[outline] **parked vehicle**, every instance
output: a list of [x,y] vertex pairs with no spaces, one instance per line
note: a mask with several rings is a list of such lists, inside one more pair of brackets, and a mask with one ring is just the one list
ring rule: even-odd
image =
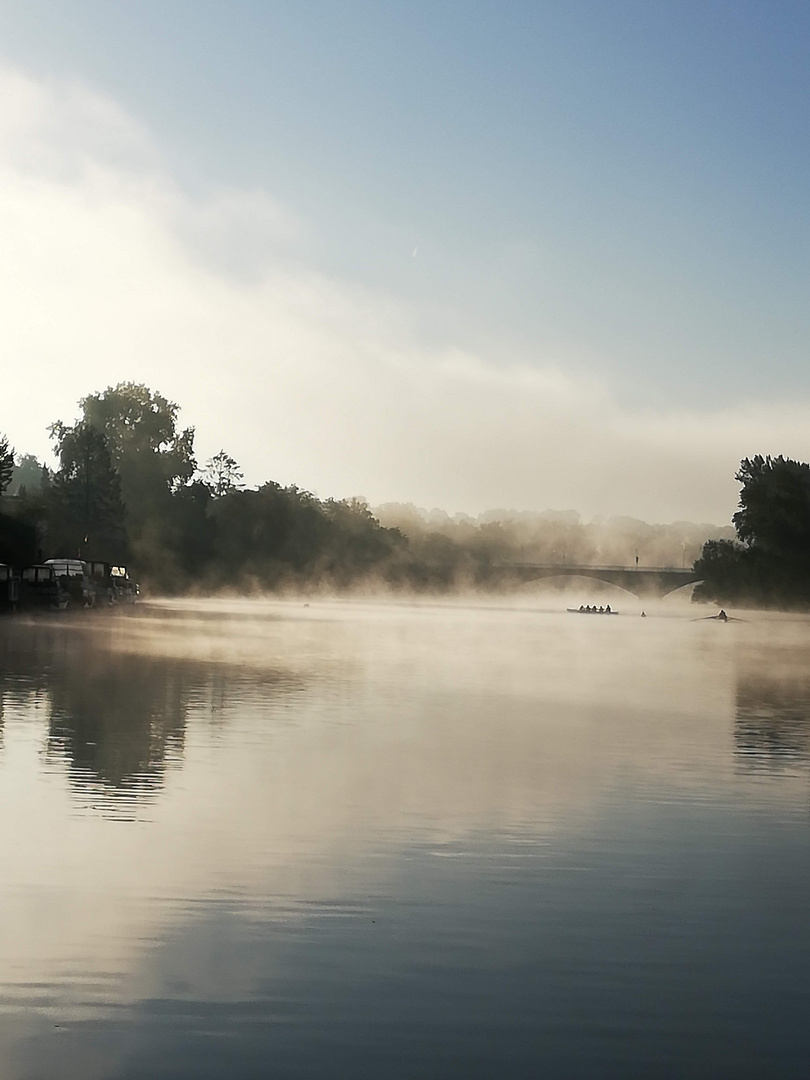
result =
[[139,594],[139,586],[129,578],[126,567],[113,565],[99,561],[86,562],[78,559],[54,558],[43,563],[24,566],[19,574],[9,565],[0,563],[0,612],[9,610],[46,608],[60,610],[134,603]]
[[130,604],[134,604],[140,595],[140,589],[139,584],[130,578],[126,567],[112,567],[113,578],[116,582],[120,595],[121,602]]
[[19,585],[19,607],[46,608],[62,610],[69,606],[70,596],[63,586],[52,565],[44,564],[37,564],[22,568]]
[[45,565],[52,567],[53,571],[67,595],[72,606],[90,607],[94,606],[96,599],[96,591],[88,572],[87,564],[80,559],[57,558],[46,560]]
[[106,562],[95,560],[89,560],[86,564],[89,577],[95,590],[96,602],[109,605],[129,603],[134,603],[139,593],[139,586],[129,578],[127,568],[120,565],[113,565]]
[[19,603],[19,597],[20,583],[19,578],[12,567],[7,564],[0,563],[0,612],[17,610]]
[[130,604],[134,604],[141,593],[138,583],[131,579],[125,566],[111,567],[111,574],[117,590],[119,602]]

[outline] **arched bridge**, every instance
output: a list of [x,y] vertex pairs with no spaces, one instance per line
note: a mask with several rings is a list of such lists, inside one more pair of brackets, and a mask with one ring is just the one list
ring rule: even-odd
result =
[[681,587],[699,582],[701,578],[691,569],[666,567],[610,566],[583,566],[568,564],[540,564],[512,563],[502,564],[499,568],[505,579],[516,579],[522,582],[558,577],[587,577],[617,586],[636,596],[662,597]]

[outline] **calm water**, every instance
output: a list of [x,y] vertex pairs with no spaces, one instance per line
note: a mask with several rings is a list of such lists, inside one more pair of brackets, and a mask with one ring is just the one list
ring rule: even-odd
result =
[[760,617],[729,625],[691,621],[699,611],[663,608],[658,617],[597,619],[541,610],[404,604],[225,602],[141,608],[128,617],[0,622],[0,1074],[5,1080],[190,1078],[639,1077],[807,1077],[810,1051],[810,621]]

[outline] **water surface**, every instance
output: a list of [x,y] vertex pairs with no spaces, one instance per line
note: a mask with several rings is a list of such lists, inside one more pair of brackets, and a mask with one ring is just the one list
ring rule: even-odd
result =
[[0,633],[0,1075],[14,1080],[170,1077],[805,1077],[810,1056],[810,918],[810,622],[754,615],[745,623],[694,622],[696,611],[664,608],[658,616],[596,619],[509,605],[222,601],[143,606],[130,616],[2,622]]

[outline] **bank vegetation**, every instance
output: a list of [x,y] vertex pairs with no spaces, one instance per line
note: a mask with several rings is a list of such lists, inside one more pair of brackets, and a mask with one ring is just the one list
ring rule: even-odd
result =
[[691,566],[707,540],[720,544],[734,536],[733,530],[685,522],[655,526],[628,517],[584,522],[574,510],[527,513],[503,509],[474,517],[394,503],[372,508],[361,498],[320,498],[308,490],[270,480],[253,488],[245,486],[240,465],[224,449],[201,465],[195,456],[195,429],[179,425],[179,406],[140,383],[123,383],[81,399],[78,419],[50,425],[57,467],[51,467],[29,454],[17,454],[2,440],[0,446],[0,561],[21,563],[68,556],[127,564],[152,593],[376,587],[445,591],[468,587],[497,588],[509,582],[503,571],[511,563],[593,565]]

